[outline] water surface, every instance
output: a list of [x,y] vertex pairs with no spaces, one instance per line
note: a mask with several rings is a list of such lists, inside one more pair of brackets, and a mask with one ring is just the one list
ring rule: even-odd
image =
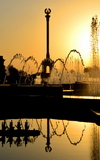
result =
[[[20,137],[21,141],[19,145],[17,145],[16,140],[19,137],[13,137],[12,145],[10,147],[7,136],[5,139],[5,145],[4,143],[2,147],[2,143],[1,141],[0,148],[0,159],[7,160],[5,159],[16,160],[20,159],[27,160],[34,160],[32,159],[38,160],[42,160],[40,159],[47,160],[55,159],[58,160],[65,160],[69,159],[74,160],[90,160],[99,159],[99,142],[100,144],[99,135],[99,131],[100,127],[95,124],[96,123],[77,122],[77,121],[58,120],[48,119],[50,120],[44,119],[28,119],[29,125],[30,123],[30,128],[28,129],[35,129],[40,130],[40,135],[35,137],[32,136],[28,137],[28,140],[26,146],[25,145],[24,137]],[[22,125],[23,130],[26,119],[21,119]],[[18,119],[15,120],[13,120],[14,127],[18,123]],[[12,120],[7,120],[7,124],[9,127],[9,122]],[[2,122],[3,121],[0,121],[0,127]]]

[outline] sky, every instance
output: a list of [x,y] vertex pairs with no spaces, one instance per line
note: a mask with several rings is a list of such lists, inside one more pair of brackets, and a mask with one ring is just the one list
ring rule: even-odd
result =
[[57,58],[61,58],[65,59],[65,58],[72,49],[76,49],[77,51],[81,53],[83,59],[86,66],[90,65],[89,64],[90,54],[90,35],[91,29],[90,25],[91,25],[92,18],[96,15],[98,16],[98,21],[100,21],[100,0],[44,0],[0,0],[0,55],[4,56],[5,61],[5,65],[8,65],[13,56],[17,53],[21,54],[25,57],[33,56],[40,63],[46,56],[46,20],[44,10],[46,8],[51,8],[50,27],[50,56],[52,60],[56,60]]

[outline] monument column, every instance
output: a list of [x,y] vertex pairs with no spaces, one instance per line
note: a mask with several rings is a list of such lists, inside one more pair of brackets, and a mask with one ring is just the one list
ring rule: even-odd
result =
[[42,63],[42,70],[41,75],[42,79],[48,78],[50,75],[54,62],[55,61],[52,61],[51,57],[50,59],[49,46],[49,22],[51,10],[50,8],[46,8],[44,11],[46,15],[45,14],[46,20],[46,58],[42,61],[41,65]]
[[46,17],[45,15],[46,19],[47,25],[46,23],[47,31],[47,36],[46,34],[47,38],[47,49],[46,58],[50,58],[49,49],[49,21],[51,10],[49,7],[47,10],[47,7],[44,11],[46,15]]

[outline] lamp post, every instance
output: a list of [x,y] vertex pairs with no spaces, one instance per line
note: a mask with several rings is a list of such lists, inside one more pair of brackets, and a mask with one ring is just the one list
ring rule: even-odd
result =
[[54,64],[54,60],[53,62],[51,58],[50,59],[49,46],[49,22],[51,10],[50,8],[46,8],[44,11],[46,15],[45,14],[46,20],[46,58],[42,61],[41,65],[42,63],[42,71],[41,75],[43,83],[45,83],[46,82],[47,84],[47,79],[50,75],[51,71]]
[[49,49],[49,21],[51,10],[49,7],[47,10],[47,7],[44,11],[46,15],[45,14],[47,25],[46,23],[47,31],[47,36],[46,34],[47,38],[47,49],[46,58],[50,58]]

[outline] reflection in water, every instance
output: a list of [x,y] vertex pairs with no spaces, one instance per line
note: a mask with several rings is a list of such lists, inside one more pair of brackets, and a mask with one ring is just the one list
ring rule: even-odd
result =
[[[39,125],[38,120],[37,122],[38,126],[43,137],[47,139],[45,150],[47,152],[51,152],[52,150],[51,146],[50,145],[50,140],[54,135],[61,136],[64,134],[65,134],[66,128],[66,126],[63,127],[63,130],[61,134],[59,134],[58,135],[57,130],[59,126],[59,121],[58,124],[56,120],[56,124],[55,129],[52,122],[50,119],[47,119],[47,135],[44,135],[42,131],[42,121],[41,119],[40,126]],[[50,132],[50,127],[51,125],[52,133],[50,133]]]
[[[47,119],[46,128],[47,132],[45,135],[42,130],[43,125],[42,123],[42,118],[39,123],[38,119],[36,119],[36,123],[38,127],[38,130],[32,129],[34,130],[29,130],[30,127],[28,121],[26,120],[23,126],[21,119],[17,121],[17,125],[15,125],[14,127],[12,119],[9,123],[9,127],[7,124],[6,120],[3,121],[1,125],[0,136],[1,136],[0,141],[2,142],[2,146],[4,146],[5,143],[9,143],[10,146],[10,148],[13,143],[18,147],[23,145],[23,143],[25,143],[25,147],[29,142],[31,143],[35,142],[35,139],[41,134],[43,138],[46,138],[46,145],[45,150],[46,152],[50,152],[52,151],[52,147],[49,145],[51,144],[50,139],[55,135],[59,137],[63,136],[65,133],[68,139],[71,144],[76,145],[81,142],[81,141],[83,137],[86,126],[85,124],[80,137],[78,141],[73,143],[68,133],[67,128],[69,124],[69,121],[66,121],[66,125],[64,120],[61,121],[61,124],[60,123],[59,121],[56,121],[54,126],[54,121],[53,124],[51,119]],[[57,133],[59,132],[59,126],[62,124],[62,128],[61,133]],[[30,136],[33,136],[33,138],[31,137],[30,139]]]
[[100,96],[78,96],[74,95],[76,96],[72,95],[63,95],[63,98],[69,98],[73,99],[71,98],[75,99],[73,98],[80,99],[96,99],[100,100]]
[[[76,145],[80,143],[82,140],[86,126],[87,125],[84,125],[84,129],[83,129],[80,137],[78,141],[76,142],[72,142],[72,141],[67,131],[67,127],[69,124],[69,120],[65,126],[65,124],[63,120],[62,119],[62,124],[63,128],[62,133],[58,134],[57,131],[57,130],[59,126],[59,122],[57,123],[56,121],[56,124],[55,129],[52,122],[50,119],[47,119],[47,136],[43,134],[42,129],[42,119],[39,126],[39,124],[37,120],[36,119],[37,123],[37,124],[41,133],[43,137],[47,139],[45,150],[47,152],[51,152],[52,150],[51,146],[50,145],[50,140],[54,135],[58,136],[62,136],[62,135],[66,134],[67,137],[69,141],[72,145]],[[52,133],[50,133],[50,132],[50,127],[51,125]]]
[[[9,152],[11,149],[14,154],[14,156],[18,156],[19,152],[21,153],[22,151],[22,159],[28,159],[27,155],[30,155],[30,160],[34,159],[38,159],[40,160],[42,155],[44,158],[44,160],[49,159],[56,159],[58,160],[63,159],[61,160],[69,159],[73,160],[75,159],[80,160],[80,156],[82,160],[98,160],[100,159],[99,150],[99,142],[100,144],[99,135],[99,126],[95,125],[97,124],[72,121],[63,120],[43,119],[21,119],[13,120],[2,120],[0,123],[0,140],[1,144],[0,159],[6,159],[8,158],[5,153]],[[8,159],[13,160],[13,155],[11,158],[11,155]],[[20,147],[20,150],[15,148],[14,146]],[[4,153],[1,157],[1,151],[4,151]],[[50,154],[45,154],[45,152],[50,152]],[[8,146],[12,147],[11,148],[10,150]],[[25,147],[23,146],[27,146],[27,148]]]
[[94,160],[100,160],[100,143],[99,130],[100,129],[99,126],[98,126],[95,124],[93,124],[92,128],[93,126],[92,131],[92,139],[91,152],[91,159]]
[[[6,121],[7,120],[4,120],[1,125],[0,136],[1,136],[0,140],[2,144],[2,148],[3,147],[5,143],[9,143],[10,146],[10,148],[13,143],[14,141],[14,143],[17,147],[22,146],[23,142],[25,143],[25,147],[29,142],[32,143],[35,141],[36,137],[38,137],[40,134],[39,130],[34,130],[36,129],[30,130],[29,129],[29,125],[27,119],[26,121],[24,125],[24,127],[21,120],[18,120],[17,125],[13,126],[13,122],[12,119],[9,123],[9,128]],[[33,136],[33,138],[30,138],[30,136]],[[22,138],[23,137],[25,138]]]
[[[85,124],[84,126],[84,130],[83,128],[82,133],[78,141],[76,142],[72,142],[72,141],[67,131],[67,129],[65,132],[67,137],[69,141],[72,145],[76,145],[81,142],[83,137],[86,126]],[[69,123],[69,121],[67,124],[68,127]],[[63,124],[65,127],[64,123]]]

